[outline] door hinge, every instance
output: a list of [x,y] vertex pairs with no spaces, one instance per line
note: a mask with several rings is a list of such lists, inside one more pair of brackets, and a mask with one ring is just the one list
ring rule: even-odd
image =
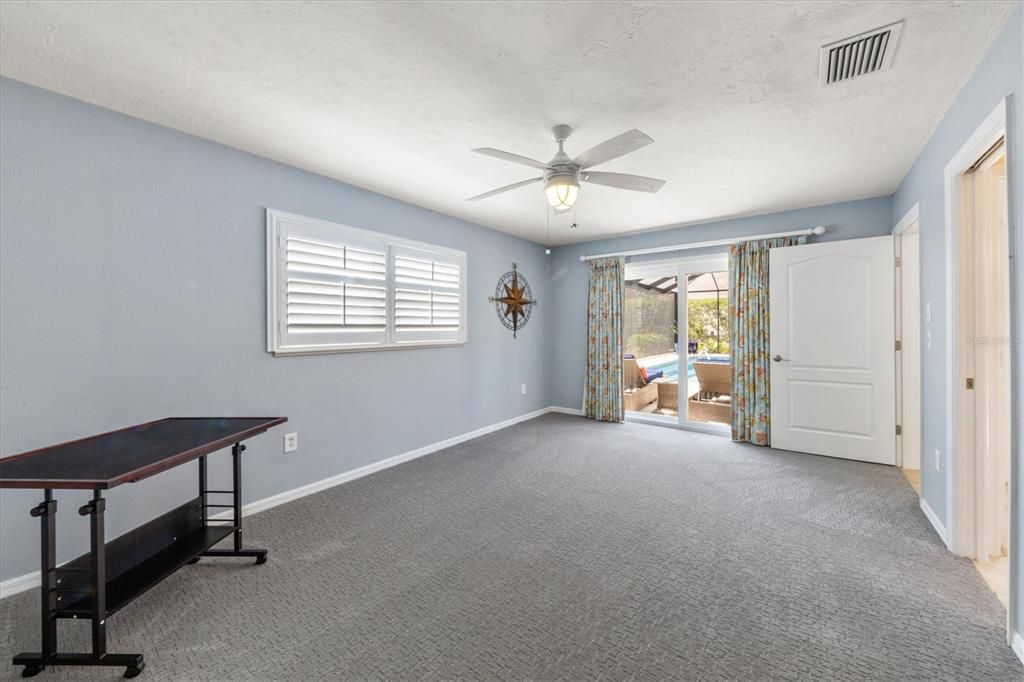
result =
[[902,435],[902,426],[898,424],[897,424],[895,428],[896,433],[897,437]]
[[975,381],[974,378],[970,377],[966,378],[966,389],[973,390],[975,386],[974,385]]
[[900,340],[896,340],[895,343],[895,350],[897,351],[901,351],[902,349],[902,344]]
[[901,263],[902,261],[901,257],[895,257],[895,267],[897,268],[901,267]]

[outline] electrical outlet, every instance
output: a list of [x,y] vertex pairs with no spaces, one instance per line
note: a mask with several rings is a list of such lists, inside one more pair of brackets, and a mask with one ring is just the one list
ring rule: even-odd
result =
[[521,386],[521,391],[522,395],[525,395],[527,391],[526,385],[524,382]]
[[298,434],[294,432],[292,433],[288,433],[284,435],[284,453],[295,452],[298,448]]
[[939,450],[935,448],[933,458],[934,456],[934,466],[937,471],[941,472],[941,455]]

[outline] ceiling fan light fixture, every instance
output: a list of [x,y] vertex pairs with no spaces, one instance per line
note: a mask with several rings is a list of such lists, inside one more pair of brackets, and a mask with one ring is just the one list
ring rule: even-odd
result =
[[661,189],[665,181],[650,177],[611,172],[591,171],[590,168],[624,156],[652,143],[654,139],[638,130],[633,129],[605,141],[572,159],[564,150],[564,143],[573,130],[567,125],[557,125],[552,130],[559,149],[554,157],[546,163],[524,156],[488,147],[476,148],[473,152],[545,171],[542,176],[520,181],[470,197],[466,201],[476,201],[492,197],[533,183],[544,182],[545,196],[551,208],[558,214],[573,209],[579,197],[581,181],[605,186],[634,191],[653,193]]
[[557,212],[563,212],[572,208],[578,199],[579,193],[579,184],[574,174],[557,174],[549,178],[545,187],[545,194],[550,206]]

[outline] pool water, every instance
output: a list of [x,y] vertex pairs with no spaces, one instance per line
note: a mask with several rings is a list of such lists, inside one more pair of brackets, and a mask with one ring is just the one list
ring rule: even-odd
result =
[[[688,380],[696,380],[696,375],[693,366],[694,361],[717,362],[727,363],[731,360],[729,354],[709,354],[704,357],[697,355],[689,355],[687,359]],[[652,364],[644,364],[645,369],[649,371],[661,369],[664,373],[664,377],[670,379],[678,379],[678,363],[675,357]]]

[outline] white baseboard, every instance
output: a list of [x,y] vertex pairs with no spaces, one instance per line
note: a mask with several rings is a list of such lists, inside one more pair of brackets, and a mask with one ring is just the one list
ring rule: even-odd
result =
[[1011,639],[1011,647],[1019,659],[1024,663],[1024,639],[1019,632],[1013,632]]
[[[440,441],[309,484],[243,505],[243,516],[248,516],[280,505],[374,473],[420,457],[537,417],[550,412],[581,415],[583,411],[551,406],[518,416]],[[39,587],[39,571],[0,581],[0,599],[31,589]],[[229,510],[211,518],[230,517]]]
[[936,532],[947,548],[950,548],[950,543],[948,537],[947,530],[944,524],[940,521],[938,516],[932,509],[925,499],[921,496],[920,501],[920,507],[923,512],[932,525]]
[[583,416],[583,410],[576,408],[570,408],[558,406],[553,406],[546,408],[546,412],[550,412],[566,414],[578,416]]
[[[342,484],[397,465],[447,448],[540,416],[555,409],[547,407],[441,441],[360,467],[322,480],[243,505],[243,516],[248,516],[277,506]],[[230,517],[231,513],[229,509],[223,516]]]
[[38,587],[40,583],[39,578],[39,572],[33,572],[31,573],[16,577],[0,582],[0,599],[31,589]]

